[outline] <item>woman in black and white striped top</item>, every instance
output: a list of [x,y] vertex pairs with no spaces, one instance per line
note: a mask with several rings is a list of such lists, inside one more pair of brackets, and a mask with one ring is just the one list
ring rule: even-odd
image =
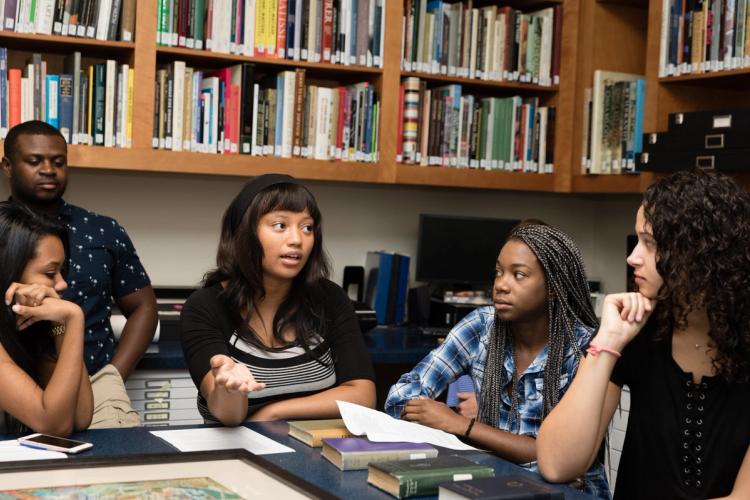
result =
[[217,258],[217,267],[206,275],[204,287],[191,295],[182,311],[182,345],[192,378],[199,389],[198,408],[206,420],[235,426],[246,420],[283,420],[301,418],[338,417],[337,399],[374,407],[375,390],[373,371],[352,305],[342,289],[328,280],[329,264],[323,249],[320,211],[312,194],[291,176],[272,174],[258,177],[248,183],[232,202],[224,216]]

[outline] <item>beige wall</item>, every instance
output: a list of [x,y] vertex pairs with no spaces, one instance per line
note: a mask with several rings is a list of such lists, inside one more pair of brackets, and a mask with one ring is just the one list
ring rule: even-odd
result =
[[[326,246],[334,263],[334,279],[340,283],[342,268],[347,265],[363,265],[365,253],[373,249],[386,249],[416,256],[418,216],[420,212],[512,218],[537,217],[561,228],[572,236],[583,252],[589,277],[603,282],[606,291],[618,291],[625,285],[625,234],[631,232],[639,197],[610,195],[584,196],[427,188],[320,183],[310,183],[323,212]],[[155,285],[195,285],[214,260],[221,215],[245,180],[237,178],[81,170],[71,170],[66,200],[113,217],[126,227]],[[0,187],[0,195],[7,198],[9,185],[4,181]]]

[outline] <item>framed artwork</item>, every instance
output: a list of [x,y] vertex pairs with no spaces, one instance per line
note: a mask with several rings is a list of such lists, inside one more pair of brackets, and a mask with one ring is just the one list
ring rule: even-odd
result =
[[77,458],[63,460],[5,463],[0,466],[0,500],[19,499],[53,498],[60,500],[88,498],[211,499],[297,499],[316,498],[328,500],[336,497],[262,458],[251,454],[245,450],[222,450],[216,451],[132,456]]

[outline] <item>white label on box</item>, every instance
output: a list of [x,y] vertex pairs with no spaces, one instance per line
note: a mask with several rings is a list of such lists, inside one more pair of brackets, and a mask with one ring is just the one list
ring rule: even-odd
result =
[[713,119],[713,128],[730,128],[732,125],[732,115],[722,115],[720,116],[715,116]]

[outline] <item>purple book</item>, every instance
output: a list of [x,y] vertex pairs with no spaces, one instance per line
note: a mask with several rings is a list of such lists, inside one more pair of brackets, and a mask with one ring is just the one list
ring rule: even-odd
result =
[[403,460],[432,458],[438,456],[438,450],[429,444],[404,442],[372,442],[365,438],[353,437],[355,438],[323,438],[322,456],[342,470],[350,470],[367,469],[369,463],[397,460]]
[[15,27],[17,4],[17,0],[6,0],[4,9],[3,18],[0,22],[2,22],[2,26],[0,29],[7,31],[16,31]]

